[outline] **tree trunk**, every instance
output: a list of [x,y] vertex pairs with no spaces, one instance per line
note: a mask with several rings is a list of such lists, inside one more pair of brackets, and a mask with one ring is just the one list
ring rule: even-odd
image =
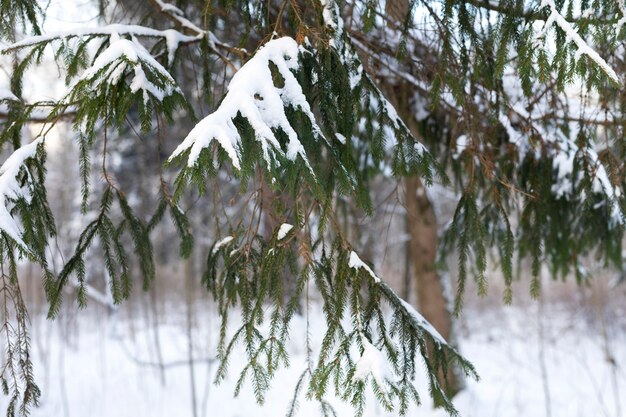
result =
[[[413,264],[415,289],[418,308],[421,313],[439,332],[449,343],[454,343],[452,315],[446,294],[446,287],[442,277],[437,273],[436,262],[438,239],[438,225],[433,205],[428,196],[421,180],[417,175],[405,179],[406,228],[410,238],[408,255]],[[410,104],[410,95],[413,89],[404,82],[397,80],[388,80],[394,84],[384,86],[399,114],[405,120],[414,135],[420,137]],[[409,12],[409,0],[387,0],[386,5],[386,11],[389,26],[399,28]],[[451,398],[463,388],[463,380],[460,371],[453,366],[448,369],[447,375],[439,375],[439,382]],[[434,349],[434,345],[429,348]]]
[[[437,273],[436,262],[438,239],[438,226],[433,205],[428,196],[420,178],[415,176],[405,178],[406,227],[410,238],[409,244],[410,254],[413,265],[418,308],[420,312],[439,332],[450,343],[454,344],[453,324],[444,282],[444,278]],[[447,375],[439,375],[440,382],[449,396],[453,396],[463,388],[463,378],[455,367],[450,367]]]

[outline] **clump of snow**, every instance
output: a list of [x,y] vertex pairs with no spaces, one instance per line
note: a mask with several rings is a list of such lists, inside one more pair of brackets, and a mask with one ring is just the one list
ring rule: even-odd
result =
[[467,135],[460,135],[456,140],[456,145],[452,155],[452,157],[457,160],[468,147],[470,145],[470,141]]
[[379,350],[366,338],[362,336],[363,352],[356,364],[353,379],[355,380],[364,381],[370,373],[380,388],[384,387],[384,380],[391,375],[390,369],[385,355]]
[[280,227],[277,236],[277,238],[279,241],[285,238],[289,232],[293,229],[293,225],[285,223],[283,223]]
[[213,248],[212,253],[214,254],[218,251],[223,247],[227,245],[234,240],[234,236],[227,236],[217,242]]
[[[295,40],[289,37],[284,37],[269,42],[256,53],[234,76],[229,86],[228,91],[218,109],[196,125],[185,139],[176,149],[169,159],[171,160],[189,150],[188,166],[192,167],[197,163],[200,152],[216,140],[228,155],[236,169],[241,169],[240,159],[241,153],[241,137],[233,121],[239,114],[249,122],[255,133],[256,139],[261,145],[264,160],[269,165],[276,165],[279,154],[294,162],[299,155],[312,172],[308,159],[303,146],[285,114],[285,106],[299,109],[307,115],[315,131],[320,132],[309,105],[296,78],[291,71],[298,69],[298,46]],[[284,80],[284,87],[279,88],[274,85],[269,63],[274,65]],[[287,149],[283,150],[273,131],[277,129],[284,131],[288,137]]]
[[[134,93],[142,89],[145,102],[149,99],[148,93],[160,102],[166,97],[180,91],[171,75],[161,64],[157,62],[147,50],[135,40],[122,39],[118,35],[113,34],[108,48],[97,57],[92,66],[83,73],[79,80],[87,80],[94,79],[97,85],[105,84],[116,85],[130,65],[134,73],[129,89]],[[144,70],[143,65],[150,67],[167,81],[162,88],[149,80]]]
[[4,232],[20,246],[27,248],[21,237],[22,233],[18,223],[11,214],[12,201],[22,198],[30,200],[31,196],[31,191],[28,187],[28,181],[25,185],[21,185],[16,178],[19,174],[24,162],[36,154],[37,148],[44,139],[40,138],[28,144],[21,147],[12,153],[0,168],[0,230]]
[[349,267],[357,270],[361,268],[368,272],[375,282],[375,283],[379,283],[381,280],[372,270],[366,263],[364,263],[354,251],[351,251],[348,265]]

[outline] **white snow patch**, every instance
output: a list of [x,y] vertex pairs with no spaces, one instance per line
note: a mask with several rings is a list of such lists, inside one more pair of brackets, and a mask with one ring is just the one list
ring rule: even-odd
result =
[[28,187],[28,181],[25,185],[21,185],[16,178],[19,174],[24,162],[35,155],[39,144],[43,141],[42,137],[28,144],[21,147],[13,152],[0,168],[0,229],[18,244],[24,248],[27,248],[21,237],[22,232],[19,224],[13,217],[10,212],[12,208],[12,201],[22,198],[30,200],[31,196],[31,191]]
[[391,373],[387,360],[384,354],[373,345],[367,338],[363,337],[362,340],[364,350],[359,360],[357,361],[353,378],[354,380],[364,381],[370,373],[380,388],[384,388],[384,380],[390,377]]
[[214,254],[218,251],[223,247],[227,245],[234,240],[234,236],[227,236],[217,242],[213,248],[212,253]]
[[366,263],[364,263],[354,251],[351,251],[348,265],[352,268],[357,270],[362,267],[374,280],[376,284],[382,281],[372,270]]
[[453,152],[452,156],[454,159],[458,159],[470,144],[470,140],[469,139],[466,135],[460,135],[456,140],[455,144],[455,148]]
[[557,172],[557,177],[555,182],[552,186],[552,191],[555,195],[558,198],[571,195],[574,190],[574,183],[572,179],[574,168],[574,161],[576,152],[573,150],[563,150],[557,152],[553,160],[553,164],[556,168]]
[[279,241],[285,238],[289,232],[293,229],[293,225],[285,223],[283,223],[280,227],[277,236],[277,238]]

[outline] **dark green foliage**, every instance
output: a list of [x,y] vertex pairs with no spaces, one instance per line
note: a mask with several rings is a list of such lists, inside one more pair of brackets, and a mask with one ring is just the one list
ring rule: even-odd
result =
[[[288,358],[285,346],[295,308],[294,300],[299,299],[308,283],[314,283],[323,300],[324,312],[328,328],[324,336],[318,358],[309,357],[310,366],[300,377],[290,411],[294,410],[297,399],[307,383],[306,396],[310,399],[319,401],[322,408],[329,408],[324,399],[330,392],[354,405],[358,415],[362,415],[368,381],[384,409],[405,415],[411,402],[419,404],[419,397],[413,384],[416,377],[418,352],[428,370],[430,389],[434,397],[440,400],[450,414],[457,414],[434,375],[456,362],[468,375],[476,377],[473,367],[452,348],[439,342],[421,320],[384,282],[375,279],[361,268],[349,267],[350,250],[340,238],[327,247],[327,243],[319,242],[323,255],[315,261],[308,257],[299,261],[300,270],[296,270],[296,255],[291,244],[297,233],[278,240],[276,230],[268,243],[258,236],[246,241],[239,236],[246,236],[245,231],[238,231],[228,243],[221,242],[212,248],[207,259],[207,271],[202,282],[217,300],[222,320],[219,350],[220,365],[216,381],[222,381],[228,369],[230,355],[235,346],[243,345],[248,356],[235,390],[236,395],[248,377],[260,404],[264,401],[264,395],[276,370],[281,366],[288,366]],[[355,361],[351,353],[353,346],[363,351],[365,339],[369,340],[389,362],[393,374],[380,383],[370,376],[366,381],[354,378]],[[281,274],[283,270],[297,280],[297,289],[289,302],[283,303]],[[230,312],[241,313],[242,325],[233,329],[229,323]],[[428,344],[434,344],[439,347],[429,353]],[[391,317],[386,307],[392,310]]]

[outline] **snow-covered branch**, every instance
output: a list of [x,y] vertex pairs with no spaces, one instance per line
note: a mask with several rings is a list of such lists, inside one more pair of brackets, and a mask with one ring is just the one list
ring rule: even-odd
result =
[[[159,101],[175,93],[181,93],[175,81],[166,69],[158,62],[153,57],[144,47],[137,42],[121,38],[113,33],[109,47],[97,57],[92,66],[83,73],[79,80],[92,83],[93,89],[105,85],[116,85],[130,66],[134,74],[130,87],[132,94],[142,89],[145,102],[149,99],[148,93]],[[155,73],[152,80],[146,75],[146,70]]]
[[[15,151],[4,163],[0,169],[0,230],[8,236],[24,249],[28,248],[22,238],[22,231],[19,223],[11,213],[15,200],[22,199],[30,200],[32,195],[28,180],[24,185],[18,179],[26,161],[36,155],[38,148],[43,142],[43,138],[40,138],[28,144],[23,146]],[[25,174],[29,175],[28,170]]]
[[439,347],[444,346],[449,347],[449,345],[440,333],[418,312],[408,303],[397,295],[383,280],[381,280],[367,264],[361,260],[356,252],[351,251],[348,266],[353,269],[358,270],[362,269],[373,281],[377,285],[381,287],[385,295],[394,308],[402,312],[411,323],[415,330],[421,333],[427,333],[431,339],[437,343]]
[[233,69],[235,69],[230,61],[217,50],[222,49],[240,56],[244,56],[248,53],[243,49],[234,47],[225,43],[220,40],[211,32],[202,29],[186,18],[183,11],[179,8],[169,3],[167,3],[161,0],[150,0],[153,5],[166,17],[193,35],[195,39],[201,39],[205,36],[209,43],[209,47],[219,56],[222,61]]
[[575,44],[578,49],[575,57],[578,58],[583,54],[588,56],[593,61],[615,82],[619,84],[621,83],[620,79],[616,73],[600,55],[591,47],[587,43],[578,33],[573,27],[571,23],[566,20],[557,9],[556,5],[553,0],[542,0],[541,5],[542,8],[548,7],[551,13],[545,24],[545,31],[553,24],[555,24],[566,33],[567,39]]
[[90,27],[78,28],[67,31],[55,32],[38,36],[31,36],[0,49],[0,53],[5,54],[12,51],[47,43],[57,40],[62,40],[74,38],[109,37],[115,35],[124,36],[162,38],[167,42],[168,50],[176,50],[180,44],[185,44],[199,41],[197,37],[187,36],[173,29],[163,30],[158,30],[144,26],[134,25],[114,24],[100,27]]
[[159,10],[162,13],[175,22],[179,24],[185,29],[197,35],[203,36],[205,33],[205,31],[201,29],[196,25],[189,20],[184,16],[184,12],[179,8],[174,5],[165,2],[161,0],[150,0]]
[[[302,111],[308,118],[315,131],[319,132],[314,116],[299,84],[292,71],[299,68],[298,58],[299,50],[296,41],[288,37],[269,41],[235,75],[230,84],[226,95],[217,110],[198,123],[170,157],[170,161],[188,151],[188,166],[193,167],[197,162],[201,151],[209,147],[213,140],[217,141],[230,158],[234,167],[241,170],[241,136],[233,120],[239,115],[246,119],[254,131],[256,140],[260,143],[264,160],[270,166],[278,165],[278,157],[285,157],[294,162],[299,155],[310,170],[311,169],[304,148],[286,115],[285,108],[290,107]],[[287,149],[283,150],[273,130],[281,129],[288,137]],[[283,86],[277,87],[274,83],[270,65],[274,66],[283,80]]]

